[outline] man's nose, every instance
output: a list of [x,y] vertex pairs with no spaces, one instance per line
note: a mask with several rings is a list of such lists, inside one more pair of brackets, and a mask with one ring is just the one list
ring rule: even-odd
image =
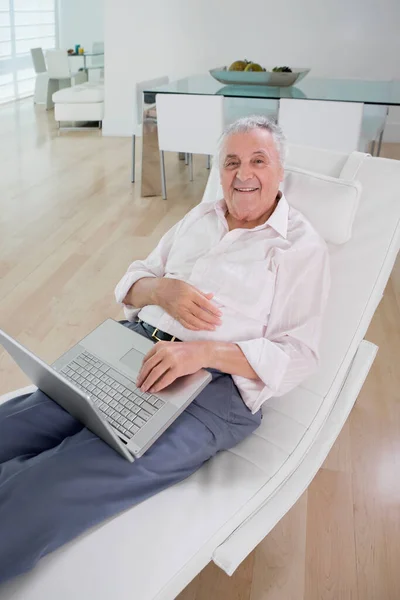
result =
[[253,178],[253,172],[250,164],[242,164],[244,163],[240,164],[236,177],[243,183]]

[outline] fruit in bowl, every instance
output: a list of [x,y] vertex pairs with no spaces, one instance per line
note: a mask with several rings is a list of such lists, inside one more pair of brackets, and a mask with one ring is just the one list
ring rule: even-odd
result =
[[266,70],[257,63],[250,63],[246,66],[245,71],[249,71],[256,72],[264,71]]
[[244,71],[249,63],[249,61],[245,60],[239,60],[235,61],[229,66],[228,70],[231,71]]
[[246,59],[242,60],[239,60],[235,61],[229,66],[228,70],[231,71],[256,71],[260,72],[261,71],[265,71],[265,70],[260,64],[249,61]]
[[[228,71],[254,71],[258,72],[263,71],[267,71],[261,65],[245,58],[244,60],[236,60],[228,67]],[[293,70],[289,67],[275,67],[272,69],[272,73],[293,73]]]
[[219,82],[228,85],[253,85],[279,87],[286,87],[291,86],[300,81],[311,71],[307,68],[281,66],[269,67],[265,68],[260,64],[246,59],[236,61],[229,66],[222,66],[209,70],[211,76]]
[[[228,67],[228,71],[265,72],[267,70],[258,63],[245,59],[243,60],[236,60]],[[272,70],[272,72],[281,73],[291,73],[293,72],[291,68],[287,66],[280,66],[282,67],[275,66]]]

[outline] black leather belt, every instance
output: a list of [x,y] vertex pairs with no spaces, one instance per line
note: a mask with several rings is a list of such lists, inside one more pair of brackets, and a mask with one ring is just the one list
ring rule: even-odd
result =
[[169,334],[160,330],[145,322],[139,319],[139,322],[142,326],[151,336],[151,337],[157,341],[174,341],[179,342],[182,341],[176,338],[176,337]]

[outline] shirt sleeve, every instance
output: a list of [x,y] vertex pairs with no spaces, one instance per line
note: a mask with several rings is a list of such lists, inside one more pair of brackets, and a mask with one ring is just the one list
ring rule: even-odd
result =
[[129,320],[133,320],[141,309],[130,305],[123,304],[123,301],[130,289],[139,279],[147,277],[163,277],[165,274],[165,269],[169,253],[175,240],[182,221],[179,222],[164,235],[157,246],[145,260],[137,260],[130,264],[126,272],[115,288],[115,295],[116,301],[124,306],[125,317]]
[[251,408],[255,413],[264,401],[273,396],[280,396],[290,391],[311,375],[318,365],[319,356],[318,349],[323,315],[327,301],[330,284],[329,253],[326,246],[322,240],[301,249],[297,248],[284,253],[277,269],[275,291],[265,337],[237,343],[261,381],[245,383],[244,378],[240,378],[244,390],[248,387],[254,395],[254,388],[258,388],[259,394],[256,405]]

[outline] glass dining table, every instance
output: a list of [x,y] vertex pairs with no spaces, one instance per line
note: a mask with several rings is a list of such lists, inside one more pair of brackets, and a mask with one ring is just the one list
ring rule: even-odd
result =
[[[83,70],[88,71],[86,70],[93,69],[100,69],[104,67],[104,52],[86,52],[80,53],[72,52],[67,55],[70,57],[79,57],[83,58]],[[87,58],[93,58],[94,56],[96,58],[103,57],[103,61],[96,61],[95,65],[93,64],[89,66],[87,64]]]
[[[226,85],[222,84],[208,74],[185,77],[164,85],[144,90],[144,97],[155,102],[157,94],[217,95],[233,98],[264,99],[268,102],[272,100],[292,99],[297,100],[314,100],[340,102],[360,103],[367,105],[400,106],[400,81],[369,81],[353,79],[330,79],[306,77],[296,85],[285,87],[279,87],[252,85]],[[153,110],[151,118],[147,116],[145,108],[143,116],[142,178],[141,196],[156,196],[161,195],[161,177],[160,166],[157,132],[157,120]]]

